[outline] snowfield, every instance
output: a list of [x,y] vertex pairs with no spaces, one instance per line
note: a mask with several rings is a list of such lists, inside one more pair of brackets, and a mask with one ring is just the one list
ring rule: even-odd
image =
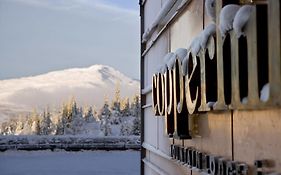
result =
[[72,152],[60,151],[56,152],[46,151],[7,151],[0,154],[0,174],[3,175],[136,175],[140,174],[140,152],[136,151],[94,151]]

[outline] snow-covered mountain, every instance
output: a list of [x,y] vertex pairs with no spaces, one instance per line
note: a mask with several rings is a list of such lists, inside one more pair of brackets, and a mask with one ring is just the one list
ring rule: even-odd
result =
[[2,80],[0,82],[0,120],[15,113],[30,111],[35,108],[39,109],[39,110],[44,108],[48,105],[50,107],[58,107],[64,102],[73,97],[77,100],[78,104],[85,106],[92,105],[99,107],[104,103],[105,96],[110,100],[114,94],[117,83],[120,87],[121,94],[122,98],[126,96],[130,97],[139,92],[139,81],[130,78],[109,66],[99,65],[94,65],[88,68],[76,68],[56,71],[41,75],[16,79]]

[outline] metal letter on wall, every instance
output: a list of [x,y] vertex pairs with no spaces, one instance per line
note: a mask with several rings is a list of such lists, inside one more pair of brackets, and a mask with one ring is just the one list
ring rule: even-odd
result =
[[165,91],[164,79],[164,75],[162,73],[158,73],[157,80],[157,105],[160,117],[161,116],[165,115],[164,114],[165,106],[165,94],[164,89]]
[[174,129],[174,119],[173,102],[173,70],[166,70],[165,75],[164,73],[165,87],[165,126],[166,124],[165,130],[166,134],[170,137],[173,137]]
[[174,83],[173,81],[174,97],[174,136],[175,138],[184,139],[190,139],[191,137],[189,134],[189,116],[187,111],[185,107],[184,106],[184,78],[181,61],[177,58],[175,61],[173,72],[173,77]]
[[[200,85],[201,93],[201,104],[199,108],[197,109],[200,111],[209,111],[210,109],[210,108],[207,104],[206,90],[207,86],[206,81],[206,58],[206,54],[208,54],[210,59],[214,59],[215,53],[215,41],[213,37],[211,36],[208,41],[207,45],[207,49],[205,49],[201,50],[199,58],[200,58],[200,77],[201,87]],[[214,69],[213,71],[215,71]]]
[[[199,88],[197,87],[193,87],[197,90],[194,91],[196,92],[191,92],[191,88],[189,88],[193,85],[191,85],[191,81],[193,77],[195,70],[197,67],[197,59],[195,55],[194,58],[190,52],[188,54],[189,57],[188,62],[188,71],[186,76],[185,77],[185,87],[186,99],[186,103],[189,114],[193,114],[195,111],[197,103],[199,91]],[[189,67],[189,62],[191,61],[193,62],[191,71],[189,71],[191,67]],[[196,98],[192,99],[191,93],[194,93],[192,94],[196,96],[194,97]]]
[[154,113],[154,115],[157,115],[155,116],[159,115],[157,100],[157,88],[158,90],[157,84],[158,74],[154,74],[152,77],[152,105]]

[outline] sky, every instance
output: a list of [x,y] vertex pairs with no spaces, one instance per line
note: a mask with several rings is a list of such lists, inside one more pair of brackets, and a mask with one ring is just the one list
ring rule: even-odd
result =
[[84,67],[88,67],[95,64],[101,64],[108,65],[122,72],[126,75],[139,80],[139,42],[139,29],[140,29],[138,0],[0,0],[0,80],[30,76],[46,73],[52,71],[70,68]]

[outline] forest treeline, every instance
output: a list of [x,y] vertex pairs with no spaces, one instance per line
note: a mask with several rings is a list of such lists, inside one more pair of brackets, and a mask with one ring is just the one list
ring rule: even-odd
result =
[[88,107],[78,106],[74,97],[62,105],[59,110],[53,110],[48,107],[42,112],[38,112],[35,110],[31,113],[27,115],[21,115],[11,118],[7,121],[3,122],[0,127],[0,134],[3,135],[81,135],[104,136],[117,136],[140,135],[140,96],[136,95],[130,99],[128,97],[122,98],[120,96],[120,90],[118,87],[113,98],[110,102],[107,98],[100,110],[95,109],[91,106]]

